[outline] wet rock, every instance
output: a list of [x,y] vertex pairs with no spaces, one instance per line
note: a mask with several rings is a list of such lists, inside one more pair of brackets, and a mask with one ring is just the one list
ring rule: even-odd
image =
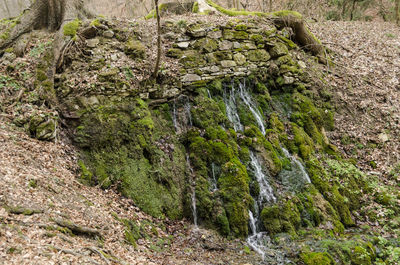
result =
[[293,84],[295,82],[295,78],[294,77],[284,76],[283,77],[284,82],[282,82],[286,85]]

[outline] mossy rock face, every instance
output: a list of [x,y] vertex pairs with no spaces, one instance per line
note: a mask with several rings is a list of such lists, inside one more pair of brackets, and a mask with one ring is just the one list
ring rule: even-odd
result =
[[266,61],[268,61],[271,57],[267,51],[263,49],[259,49],[257,50],[253,50],[249,51],[248,55],[248,59],[253,62]]
[[324,253],[318,252],[311,252],[307,253],[303,253],[301,256],[301,260],[307,265],[332,265],[336,264],[335,262],[329,254],[325,252]]
[[[184,150],[176,139],[171,138],[167,135],[172,134],[172,129],[167,121],[158,115],[154,117],[148,108],[146,103],[139,99],[128,99],[121,102],[108,101],[104,104],[87,110],[81,117],[82,122],[76,129],[75,142],[84,149],[82,158],[85,163],[85,169],[82,174],[94,184],[99,184],[102,188],[107,188],[114,183],[119,183],[119,190],[126,196],[133,199],[142,210],[156,217],[162,217],[166,216],[173,219],[181,218],[183,214],[183,208],[182,195],[184,191],[184,181],[186,169]],[[173,144],[173,149],[165,147]]]
[[32,116],[29,122],[28,127],[29,134],[33,137],[40,140],[49,141],[54,140],[56,137],[57,122],[55,118],[50,117],[43,115],[36,115]]
[[289,51],[286,45],[282,43],[276,43],[269,51],[269,52],[272,57],[272,58],[276,58],[282,56],[287,55]]
[[145,58],[146,48],[143,44],[143,43],[137,40],[130,39],[125,45],[124,50],[124,51],[130,58],[135,59],[143,59]]

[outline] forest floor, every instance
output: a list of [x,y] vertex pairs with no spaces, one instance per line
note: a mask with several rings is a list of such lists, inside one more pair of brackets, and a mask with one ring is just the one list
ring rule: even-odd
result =
[[[167,264],[259,264],[260,260],[254,253],[246,254],[243,241],[223,239],[211,231],[194,229],[188,221],[157,220],[143,213],[135,206],[133,201],[122,197],[113,190],[102,190],[97,187],[88,187],[78,182],[77,151],[62,139],[55,143],[39,141],[31,138],[10,123],[10,114],[0,115],[0,264]],[[400,70],[400,29],[393,24],[372,22],[325,22],[310,25],[312,30],[332,52],[335,66],[321,67],[324,72],[323,81],[331,87],[331,95],[336,105],[336,128],[328,134],[329,138],[349,158],[355,158],[360,169],[380,175],[386,183],[386,177],[395,165],[400,162],[400,88],[399,84]],[[139,237],[136,247],[126,242],[125,235],[128,224],[138,229]],[[89,228],[87,233],[77,233],[76,228]],[[76,224],[75,228],[70,223]]]

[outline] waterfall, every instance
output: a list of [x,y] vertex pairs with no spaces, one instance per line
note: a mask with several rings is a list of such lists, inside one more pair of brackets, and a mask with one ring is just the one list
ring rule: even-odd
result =
[[280,172],[279,176],[282,180],[283,186],[288,187],[293,190],[297,190],[301,189],[304,185],[311,183],[311,181],[309,176],[304,167],[298,159],[292,155],[291,155],[287,149],[283,148],[282,149],[282,150],[284,154],[290,161],[291,169],[289,170],[285,170],[285,169]]
[[243,131],[243,126],[241,123],[238,113],[237,109],[237,105],[235,95],[235,89],[233,85],[232,85],[231,89],[229,92],[229,98],[225,90],[224,95],[224,102],[226,106],[226,113],[229,120],[233,123],[234,129],[236,131]]
[[267,234],[266,232],[257,232],[257,223],[256,225],[257,220],[256,219],[251,211],[249,211],[250,226],[251,234],[246,240],[250,247],[259,254],[260,254],[263,260],[264,260],[266,251],[268,250],[268,247],[267,247],[270,243],[270,239]]
[[176,132],[178,131],[177,115],[176,107],[176,103],[174,98],[173,105],[173,109],[172,118],[174,127]]
[[262,134],[265,135],[265,128],[262,116],[261,114],[252,100],[248,90],[246,88],[244,83],[240,83],[239,86],[239,93],[240,97],[245,104],[249,109],[253,115],[255,119]]
[[191,105],[188,99],[184,106],[185,111],[188,118],[189,124],[191,128],[193,126],[192,122],[191,111]]
[[211,172],[212,176],[211,181],[211,191],[214,192],[218,190],[216,175],[215,168],[215,164],[213,163],[211,163]]
[[207,90],[208,96],[211,100],[212,97],[210,92],[208,88]]
[[193,168],[191,167],[189,155],[187,152],[186,156],[186,160],[188,168],[189,168],[190,174],[192,178],[192,186],[191,203],[191,207],[194,225],[196,230],[198,227],[198,223],[197,218],[198,218],[197,214],[196,199],[196,185]]
[[[267,177],[263,172],[260,160],[258,158],[253,152],[250,152],[250,166],[255,176],[260,188],[259,196],[255,200],[255,213],[249,211],[249,223],[251,234],[247,239],[247,242],[252,249],[261,255],[264,260],[265,253],[268,249],[268,243],[271,241],[267,234],[259,229],[261,220],[259,219],[260,211],[265,203],[270,202],[275,202],[276,200],[275,196],[274,196],[272,187],[268,183]],[[243,126],[240,120],[237,109],[236,92],[233,84],[228,96],[226,90],[224,93],[224,100],[226,107],[227,118],[233,123],[235,131],[243,131]],[[245,88],[245,84],[240,84],[238,93],[241,101],[247,106],[254,117],[261,131],[265,136],[265,128],[262,117],[260,113],[253,102],[249,93]]]
[[255,175],[260,187],[260,191],[257,200],[258,205],[260,206],[265,203],[268,202],[275,202],[276,200],[275,196],[274,196],[272,187],[269,184],[264,173],[263,174],[262,168],[260,162],[253,152],[250,152],[251,165],[253,169],[253,172]]

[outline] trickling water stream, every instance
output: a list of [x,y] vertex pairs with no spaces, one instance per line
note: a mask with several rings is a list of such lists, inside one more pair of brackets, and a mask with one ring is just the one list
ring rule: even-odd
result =
[[[251,248],[261,255],[264,260],[265,253],[268,249],[268,243],[271,241],[266,233],[260,231],[259,224],[261,220],[259,219],[260,211],[265,203],[270,202],[275,202],[276,198],[273,193],[273,190],[268,181],[262,169],[260,160],[258,158],[253,152],[250,152],[250,165],[253,172],[260,187],[259,197],[255,198],[255,213],[249,211],[249,223],[251,234],[247,239],[247,242]],[[224,100],[226,107],[226,112],[229,120],[233,123],[235,131],[243,131],[243,126],[238,115],[236,97],[238,93],[239,97],[248,108],[253,115],[261,131],[265,136],[265,129],[263,120],[261,115],[251,98],[249,91],[246,89],[245,84],[240,84],[238,92],[235,91],[235,87],[232,85],[229,95],[225,92],[224,96]]]
[[253,115],[256,120],[257,123],[262,134],[265,135],[265,128],[262,116],[261,114],[252,100],[248,90],[246,88],[244,83],[240,83],[239,86],[239,93],[240,97],[245,104],[249,109]]
[[304,167],[298,159],[292,155],[291,155],[287,149],[283,148],[282,149],[284,154],[289,160],[290,158],[291,169],[289,170],[285,170],[285,169],[280,172],[279,175],[282,180],[282,184],[292,190],[298,190],[300,189],[305,185],[311,182],[310,178]]
[[211,191],[214,192],[218,190],[216,175],[215,164],[213,163],[211,163],[211,171],[212,175],[211,182]]
[[196,230],[198,228],[198,224],[197,220],[198,218],[197,214],[196,199],[196,183],[195,181],[193,168],[191,166],[190,161],[189,154],[186,154],[186,160],[188,168],[189,168],[190,174],[192,178],[192,186],[191,203],[191,207],[194,225]]

